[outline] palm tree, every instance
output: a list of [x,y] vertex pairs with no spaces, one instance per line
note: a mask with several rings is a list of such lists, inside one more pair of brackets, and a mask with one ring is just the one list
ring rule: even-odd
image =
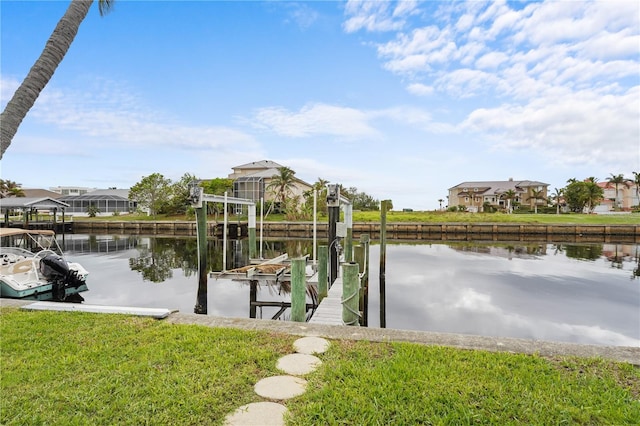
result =
[[554,188],[554,192],[551,196],[551,199],[555,202],[556,206],[556,214],[560,214],[560,200],[562,197],[564,192],[563,189]]
[[[43,51],[22,83],[18,88],[0,116],[1,127],[0,132],[0,160],[10,144],[25,116],[35,103],[40,93],[48,83],[67,52],[77,33],[80,25],[85,18],[94,0],[72,0],[67,10],[57,25],[45,46]],[[103,17],[111,8],[115,0],[98,0],[100,13]]]
[[294,186],[295,178],[295,172],[288,167],[283,166],[278,168],[278,174],[272,176],[272,180],[267,186],[266,190],[271,190],[274,194],[274,204],[280,200],[281,206],[285,207],[286,200],[291,191]]
[[632,182],[635,186],[636,197],[638,201],[638,205],[640,206],[640,172],[634,172],[636,171],[632,172],[634,176],[634,178]]
[[502,198],[507,200],[507,212],[510,213],[512,212],[511,203],[511,202],[514,198],[515,200],[516,194],[515,190],[509,189],[502,194],[501,197]]
[[6,180],[0,179],[0,198],[11,197],[25,197],[25,194],[22,188],[15,182],[10,180]]
[[534,214],[537,214],[537,208],[538,200],[546,200],[546,198],[544,195],[544,189],[536,190],[532,188],[531,191],[530,200],[533,200],[534,210]]
[[612,174],[607,180],[609,185],[613,184],[615,187],[615,209],[620,208],[620,203],[618,199],[618,191],[619,185],[623,185],[629,188],[629,180],[624,178],[623,174],[616,175]]

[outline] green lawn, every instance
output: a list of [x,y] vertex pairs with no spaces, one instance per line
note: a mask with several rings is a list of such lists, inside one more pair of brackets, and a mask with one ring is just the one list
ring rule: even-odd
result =
[[[262,378],[278,374],[275,368],[278,357],[291,352],[296,336],[186,325],[173,325],[161,321],[117,315],[21,311],[14,308],[2,308],[0,318],[2,373],[0,379],[2,402],[0,423],[4,425],[70,424],[77,425],[130,425],[151,424],[198,425],[221,424],[225,416],[244,404],[261,399],[253,393],[253,385]],[[323,365],[308,377],[309,385],[304,396],[285,402],[292,415],[288,422],[295,425],[482,424],[640,424],[640,371],[631,365],[594,359],[550,359],[534,356],[422,346],[413,344],[333,341],[330,350],[321,356]]]
[[[449,212],[420,211],[412,212],[389,211],[387,215],[387,223],[400,222],[464,223],[473,222],[506,222],[552,224],[640,224],[640,213],[620,215],[574,214],[515,214],[493,213],[471,213]],[[195,220],[191,217],[158,215],[155,219],[151,216],[141,215],[120,215],[118,216],[106,216],[93,218],[81,217],[73,217],[77,221],[91,220],[98,221],[136,221]],[[380,222],[380,211],[363,212],[357,211],[353,213],[353,222]],[[285,221],[284,214],[270,214],[264,221]],[[227,219],[231,222],[240,220],[247,221],[246,216],[230,215]],[[224,216],[220,215],[216,217],[210,216],[208,221],[222,221]],[[327,222],[326,215],[319,215],[318,222]]]

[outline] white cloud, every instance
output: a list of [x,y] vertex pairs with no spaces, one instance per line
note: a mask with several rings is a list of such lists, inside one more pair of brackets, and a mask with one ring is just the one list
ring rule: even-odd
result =
[[463,124],[464,128],[493,136],[497,148],[520,149],[526,148],[543,155],[551,162],[559,164],[581,164],[621,166],[638,160],[640,135],[638,116],[638,99],[640,99],[640,86],[636,86],[619,95],[609,94],[603,96],[593,90],[574,93],[568,91],[544,98],[536,99],[525,105],[506,104],[496,108],[485,108],[474,110]]
[[366,113],[353,108],[344,107],[322,104],[307,104],[298,112],[293,112],[281,107],[270,107],[259,109],[251,120],[256,127],[270,130],[278,134],[290,137],[308,137],[314,135],[330,135],[348,138],[371,137],[377,136],[377,131],[368,123],[369,119]]
[[429,86],[419,83],[412,83],[414,84],[409,84],[407,87],[407,91],[415,95],[422,96],[427,96],[432,94],[434,90],[433,86]]
[[343,25],[346,32],[351,33],[359,30],[364,29],[370,32],[381,32],[399,30],[405,26],[407,17],[415,14],[420,3],[416,0],[386,1],[356,0],[348,0],[345,9],[345,15],[347,18]]
[[506,62],[509,58],[505,53],[501,52],[489,52],[478,59],[475,64],[478,68],[483,69],[495,69],[499,67],[502,63]]
[[[49,85],[41,93],[29,115],[30,119],[53,126],[64,131],[74,131],[92,138],[95,144],[100,138],[113,145],[124,144],[132,146],[170,146],[195,149],[230,147],[236,144],[256,145],[254,139],[247,134],[232,128],[221,126],[196,126],[174,123],[164,115],[141,105],[140,101],[126,89],[111,81],[96,80],[93,87],[79,91],[58,88]],[[3,92],[6,86],[12,87],[12,81],[6,82],[2,79]],[[61,150],[66,143],[58,144]]]

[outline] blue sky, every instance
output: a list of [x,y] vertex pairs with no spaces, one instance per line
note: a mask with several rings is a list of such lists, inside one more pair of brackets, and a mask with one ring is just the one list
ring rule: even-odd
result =
[[[613,173],[632,177],[632,171],[640,171],[640,4],[636,1],[449,2],[393,1],[116,1],[112,12],[101,18],[94,3],[69,52],[21,126],[0,164],[2,177],[30,187],[77,186],[127,188],[156,171],[175,181],[187,172],[202,178],[226,177],[236,165],[267,159],[291,167],[299,178],[311,183],[321,178],[361,190],[378,199],[392,199],[395,208],[435,209],[450,187],[467,180],[539,180],[561,189],[569,178],[596,177],[602,181]],[[68,1],[1,1],[1,108],[30,69],[66,8]]]

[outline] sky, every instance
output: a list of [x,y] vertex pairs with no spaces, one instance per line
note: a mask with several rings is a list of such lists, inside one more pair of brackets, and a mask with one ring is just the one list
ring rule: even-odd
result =
[[[379,200],[392,199],[394,209],[434,210],[452,187],[466,181],[531,180],[547,183],[550,190],[565,187],[567,179],[595,177],[604,182],[612,174],[633,178],[632,171],[640,171],[640,3],[636,1],[453,1],[116,1],[110,13],[101,17],[94,3],[62,63],[26,117],[0,163],[0,175],[29,189],[68,186],[128,188],[154,172],[177,182],[186,172],[202,179],[227,177],[237,165],[268,159],[292,169],[298,178],[312,184],[320,178],[362,191]],[[41,52],[69,1],[1,1],[0,6],[0,102],[3,109]]]

